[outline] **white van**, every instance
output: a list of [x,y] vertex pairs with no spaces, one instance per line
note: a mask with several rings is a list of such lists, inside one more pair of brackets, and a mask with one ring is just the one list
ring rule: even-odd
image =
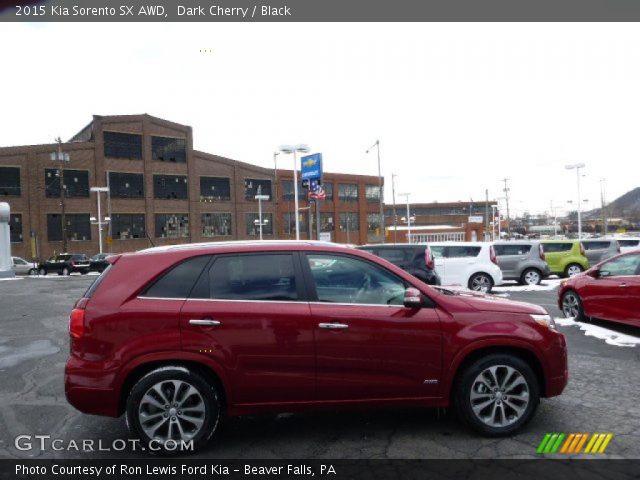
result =
[[486,293],[490,292],[493,286],[501,284],[503,280],[502,272],[498,266],[493,244],[481,242],[435,242],[429,243],[435,262],[435,269],[441,279],[442,285],[461,285],[472,290]]

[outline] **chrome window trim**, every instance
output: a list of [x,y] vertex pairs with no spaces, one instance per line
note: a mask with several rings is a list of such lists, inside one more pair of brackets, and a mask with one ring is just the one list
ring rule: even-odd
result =
[[352,303],[342,303],[307,301],[263,300],[251,300],[229,299],[217,299],[195,298],[154,297],[150,297],[138,296],[137,299],[146,300],[161,300],[184,301],[224,302],[243,303],[267,303],[272,304],[276,303],[293,304],[304,304],[313,305],[334,306],[367,307],[398,308],[408,308],[403,305],[366,304]]

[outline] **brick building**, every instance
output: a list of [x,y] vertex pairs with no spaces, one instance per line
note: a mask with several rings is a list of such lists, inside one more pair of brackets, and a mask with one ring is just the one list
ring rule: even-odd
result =
[[[110,221],[103,231],[104,251],[117,252],[132,251],[156,245],[210,241],[257,239],[259,233],[256,194],[268,195],[271,199],[262,202],[264,239],[293,238],[283,222],[292,217],[293,194],[286,193],[293,173],[284,171],[279,173],[278,202],[274,200],[276,171],[194,150],[192,127],[145,115],[94,116],[92,122],[66,143],[0,148],[0,200],[8,202],[11,208],[11,237],[13,254],[27,258],[45,258],[63,250],[66,235],[68,252],[93,254],[99,251],[98,228],[90,218],[97,219],[97,193],[90,192],[90,187],[109,186],[109,195],[101,194],[103,216],[110,216]],[[367,200],[368,184],[377,184],[377,177],[344,176],[328,174],[327,180],[335,181],[336,199],[323,202],[323,220],[328,224],[348,214],[351,228],[348,234],[340,226],[331,238],[340,242],[366,243],[368,211],[375,212],[378,205]],[[341,184],[356,185],[355,202],[351,192],[344,192],[345,201],[340,201]],[[64,224],[62,218],[60,170],[64,181]]]
[[[320,216],[321,232],[329,232],[333,242],[355,244],[378,243],[382,240],[379,209],[379,178],[375,176],[368,176],[332,173],[323,173],[323,186],[327,199],[320,201]],[[293,170],[278,170],[278,198],[277,202],[278,222],[278,238],[287,239],[295,239],[295,231]],[[300,185],[298,190],[300,214],[299,221],[301,234],[300,239],[309,239],[309,204],[306,190]],[[313,238],[316,238],[315,204],[311,210],[312,214]]]

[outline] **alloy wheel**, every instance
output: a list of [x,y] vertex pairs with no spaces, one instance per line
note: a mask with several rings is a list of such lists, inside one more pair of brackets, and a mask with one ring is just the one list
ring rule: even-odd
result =
[[201,430],[205,421],[206,407],[202,395],[193,385],[181,380],[169,380],[156,383],[143,395],[138,410],[138,416],[141,428],[150,439],[156,440],[163,444],[169,440],[180,441],[188,441],[194,438]]
[[491,288],[491,281],[488,276],[480,274],[473,277],[471,284],[471,289],[475,291],[484,292],[488,292]]
[[533,285],[537,285],[539,284],[541,280],[541,276],[540,275],[537,271],[533,270],[530,270],[525,273],[524,278],[526,284]]
[[562,308],[564,316],[568,318],[579,318],[580,314],[581,305],[580,307],[580,301],[577,294],[573,292],[567,292],[564,296],[562,302]]
[[470,395],[471,408],[475,416],[484,424],[491,427],[503,427],[517,422],[526,412],[530,399],[530,390],[528,382],[520,371],[508,365],[494,365],[482,371],[472,383]]
[[582,272],[582,269],[577,265],[572,265],[567,268],[567,275],[570,277],[572,277]]

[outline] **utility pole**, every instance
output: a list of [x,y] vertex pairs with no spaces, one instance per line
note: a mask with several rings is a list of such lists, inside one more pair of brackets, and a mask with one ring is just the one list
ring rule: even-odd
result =
[[67,253],[67,231],[65,207],[65,196],[64,173],[64,162],[69,160],[69,155],[62,152],[62,142],[60,137],[58,137],[54,140],[58,143],[57,151],[50,155],[51,159],[60,162],[59,173],[60,197],[62,228],[62,253]]
[[396,174],[392,174],[392,191],[393,211],[394,235],[394,243],[397,243],[397,214],[396,207],[395,186],[395,180],[397,176]]
[[603,226],[603,234],[605,237],[608,233],[607,217],[605,197],[604,182],[607,180],[603,178],[601,180],[600,178],[601,196],[601,206]]
[[510,220],[509,199],[509,193],[510,189],[508,187],[507,183],[509,179],[508,178],[504,178],[503,180],[504,184],[504,188],[503,190],[505,194],[506,205],[507,213],[507,233],[509,240],[511,237],[511,227]]
[[275,207],[275,214],[273,217],[273,222],[272,229],[274,236],[274,238],[278,239],[278,232],[277,228],[278,222],[277,215],[278,217],[278,204],[279,200],[278,195],[278,186],[277,163],[277,157],[280,152],[273,152],[274,168],[274,184],[273,193],[275,201],[274,203]]
[[487,234],[488,236],[489,226],[489,202],[488,189],[485,189],[485,234],[484,236],[486,241]]
[[380,149],[380,144],[379,139],[366,151],[367,155],[373,147],[376,147],[377,151],[378,174],[379,198],[379,211],[380,219],[381,239],[382,237],[381,243],[385,244],[385,221],[383,211],[383,206],[382,177],[381,172]]

